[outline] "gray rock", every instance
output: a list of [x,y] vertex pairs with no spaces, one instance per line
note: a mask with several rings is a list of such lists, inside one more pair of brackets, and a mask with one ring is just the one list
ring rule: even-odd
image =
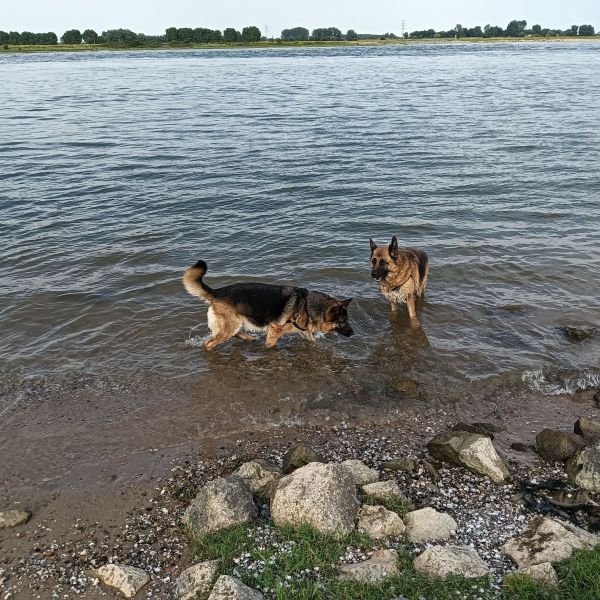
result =
[[209,596],[208,600],[263,600],[264,596],[260,592],[249,587],[244,584],[239,580],[231,576],[223,575],[218,579]]
[[439,434],[432,439],[426,446],[433,457],[439,460],[448,462],[455,465],[465,467],[474,473],[488,478],[499,484],[510,480],[510,472],[498,455],[489,437],[465,432],[458,431]]
[[379,474],[376,470],[369,467],[359,460],[347,460],[340,463],[344,468],[348,469],[354,480],[355,484],[359,486],[375,482],[379,479]]
[[382,469],[384,470],[393,471],[412,472],[416,470],[418,466],[417,460],[413,458],[400,458],[387,461],[382,464]]
[[489,575],[489,570],[478,554],[473,548],[449,545],[447,546],[434,546],[426,549],[422,554],[415,558],[413,565],[416,572],[435,577],[460,576],[468,578],[475,578]]
[[392,498],[404,501],[408,501],[406,497],[401,491],[397,482],[392,480],[387,480],[364,485],[361,487],[366,496],[377,501],[384,501]]
[[210,481],[200,489],[197,495],[186,510],[183,517],[184,522],[194,535],[202,535],[252,521],[257,515],[257,508],[253,501],[251,493],[238,476],[227,476]]
[[532,449],[528,445],[520,442],[513,442],[510,447],[514,450],[518,452],[528,452]]
[[141,588],[149,582],[150,578],[146,572],[141,569],[126,565],[114,563],[112,564],[107,564],[97,569],[95,573],[102,583],[118,590],[122,593],[125,598],[133,598]]
[[600,492],[600,441],[594,445],[582,450],[567,462],[566,469],[569,479],[578,485],[583,489],[595,492]]
[[340,579],[345,580],[350,580],[365,583],[378,584],[387,578],[399,574],[397,550],[383,549],[375,552],[370,559],[359,563],[341,565],[340,570]]
[[536,437],[537,447],[537,451],[540,456],[550,463],[559,462],[565,462],[576,454],[580,450],[585,447],[585,442],[582,437],[573,433],[566,432],[547,429],[543,429]]
[[199,593],[205,596],[210,592],[212,585],[217,573],[219,564],[219,560],[212,560],[196,564],[183,571],[176,580],[173,587],[172,594],[173,600],[192,600],[196,598]]
[[476,423],[470,424],[461,421],[452,426],[450,430],[457,431],[462,431],[486,436],[493,440],[494,438],[494,433],[497,429],[494,425],[487,423]]
[[526,568],[514,571],[509,577],[516,576],[525,576],[531,579],[542,583],[548,587],[554,588],[558,587],[559,583],[557,574],[550,562],[543,562],[545,563],[536,564]]
[[381,539],[389,537],[396,537],[400,536],[405,532],[406,528],[401,518],[395,512],[388,510],[383,506],[378,506],[366,505],[362,506],[358,514],[358,529],[374,539]]
[[596,328],[590,327],[581,327],[567,326],[562,328],[564,335],[570,340],[576,342],[581,341],[592,336],[597,332]]
[[31,513],[27,511],[19,510],[8,510],[6,511],[0,511],[0,529],[11,528],[27,523],[31,517]]
[[264,460],[257,459],[243,464],[233,473],[241,479],[249,490],[257,497],[261,499],[270,499],[274,492],[278,482],[283,475],[282,469]]
[[439,512],[429,507],[406,513],[404,519],[408,534],[408,539],[413,543],[421,544],[436,541],[446,541],[456,532],[457,524],[455,520],[448,514]]
[[509,539],[502,547],[503,552],[517,564],[520,569],[547,562],[555,563],[569,558],[574,550],[594,547],[600,543],[600,537],[589,533],[573,525],[561,523],[546,517],[534,517],[521,536]]
[[587,443],[594,443],[600,441],[600,423],[586,418],[579,418],[574,425],[574,433],[582,436]]
[[284,473],[290,473],[294,470],[310,463],[317,462],[324,463],[325,461],[323,457],[312,449],[305,446],[296,446],[289,449],[282,457],[283,469]]
[[321,532],[342,536],[353,530],[359,505],[354,480],[347,469],[338,464],[310,463],[279,480],[271,505],[271,515],[275,525],[290,525],[296,527],[306,523]]
[[426,460],[422,460],[421,465],[426,473],[430,476],[433,481],[437,481],[441,479],[441,476],[439,472],[437,467],[428,461]]

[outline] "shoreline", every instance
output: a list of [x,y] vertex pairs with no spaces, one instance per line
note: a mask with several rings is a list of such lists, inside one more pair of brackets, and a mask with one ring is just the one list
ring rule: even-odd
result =
[[[13,487],[5,480],[0,488],[0,509],[28,509],[33,516],[27,525],[0,531],[0,552],[5,558],[0,564],[0,590],[12,592],[11,600],[30,598],[31,585],[36,591],[36,598],[50,598],[60,588],[66,596],[90,599],[120,597],[117,593],[94,584],[88,570],[112,560],[129,562],[155,573],[150,584],[156,597],[165,597],[177,575],[194,562],[190,544],[181,531],[181,515],[200,486],[210,479],[230,473],[241,463],[258,457],[277,462],[285,450],[296,444],[307,445],[336,462],[354,457],[380,469],[382,461],[415,456],[420,460],[426,456],[425,445],[434,435],[446,431],[455,422],[489,421],[500,429],[493,443],[518,478],[558,477],[556,468],[542,461],[533,451],[519,452],[510,449],[515,441],[528,445],[544,427],[571,431],[575,418],[583,416],[599,420],[599,410],[594,400],[595,389],[573,395],[532,397],[526,402],[521,398],[491,398],[476,406],[465,403],[447,407],[417,407],[378,419],[334,421],[258,430],[250,424],[246,430],[238,430],[212,440],[201,439],[176,446],[152,447],[122,455],[113,455],[94,465],[80,464],[64,477]],[[469,496],[461,497],[462,486],[478,487],[477,480],[461,469],[442,469],[442,485],[453,493],[454,503],[469,512]],[[420,492],[406,479],[417,507],[421,507]],[[517,489],[507,488],[502,493],[503,505],[509,507],[509,496]],[[494,537],[485,528],[481,544]],[[435,506],[441,509],[445,498],[440,497]],[[484,515],[486,510],[483,503],[476,509]],[[551,402],[555,408],[541,412]]]
[[220,49],[225,50],[236,49],[286,48],[303,47],[326,48],[365,46],[429,45],[484,44],[507,43],[522,43],[589,42],[600,42],[600,35],[593,36],[535,37],[462,38],[458,39],[448,38],[394,39],[369,39],[353,41],[322,41],[282,42],[270,41],[251,43],[221,43],[169,45],[165,43],[159,46],[89,46],[85,44],[73,45],[60,44],[56,45],[10,45],[6,48],[0,46],[0,54],[62,52],[133,51],[168,50],[207,50]]

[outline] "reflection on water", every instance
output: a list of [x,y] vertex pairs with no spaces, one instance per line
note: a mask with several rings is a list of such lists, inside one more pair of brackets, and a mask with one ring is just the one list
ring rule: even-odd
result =
[[[581,369],[599,365],[599,337],[566,344],[560,325],[599,325],[600,270],[598,189],[600,83],[596,75],[600,45],[583,43],[314,49],[154,52],[0,56],[0,76],[5,83],[0,121],[0,202],[3,251],[0,260],[0,357],[7,373],[107,376],[213,386],[216,394],[238,383],[249,395],[269,392],[277,398],[348,394],[367,402],[423,388],[440,399],[477,381],[552,365]],[[210,356],[196,343],[206,335],[206,306],[186,295],[179,281],[183,270],[201,257],[209,262],[208,282],[214,286],[245,280],[290,283],[355,299],[350,310],[354,338],[324,337],[313,344],[293,335],[282,339],[277,351],[265,351],[261,341],[230,341]],[[395,233],[402,244],[425,247],[432,261],[427,298],[419,307],[422,328],[412,328],[404,312],[394,317],[369,276],[369,237],[386,240]]]

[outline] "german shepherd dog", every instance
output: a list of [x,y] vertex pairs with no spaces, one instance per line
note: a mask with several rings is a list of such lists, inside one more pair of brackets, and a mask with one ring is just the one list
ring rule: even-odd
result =
[[390,302],[392,312],[397,311],[401,303],[406,303],[410,319],[416,318],[415,300],[417,296],[423,296],[428,279],[429,269],[429,260],[427,255],[423,250],[412,248],[405,248],[399,249],[396,236],[393,236],[389,246],[379,246],[370,238],[371,258],[371,276],[378,281],[381,292]]
[[183,285],[189,294],[200,297],[209,304],[208,315],[208,325],[213,335],[204,342],[204,348],[209,351],[234,336],[245,340],[254,339],[246,331],[267,331],[266,348],[273,348],[282,335],[294,332],[302,334],[307,339],[314,340],[314,333],[319,332],[326,333],[335,332],[347,337],[353,336],[354,332],[348,321],[347,308],[352,299],[339,300],[321,292],[307,290],[303,288],[257,283],[240,283],[213,289],[204,283],[203,278],[207,270],[207,264],[201,260],[184,272]]

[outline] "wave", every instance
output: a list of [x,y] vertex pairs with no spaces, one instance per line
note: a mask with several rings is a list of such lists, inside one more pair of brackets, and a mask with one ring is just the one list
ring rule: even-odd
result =
[[591,389],[600,388],[600,368],[591,368],[578,370],[558,369],[547,367],[543,368],[528,370],[522,374],[522,380],[530,389],[552,395],[573,394],[579,391],[583,391]]

